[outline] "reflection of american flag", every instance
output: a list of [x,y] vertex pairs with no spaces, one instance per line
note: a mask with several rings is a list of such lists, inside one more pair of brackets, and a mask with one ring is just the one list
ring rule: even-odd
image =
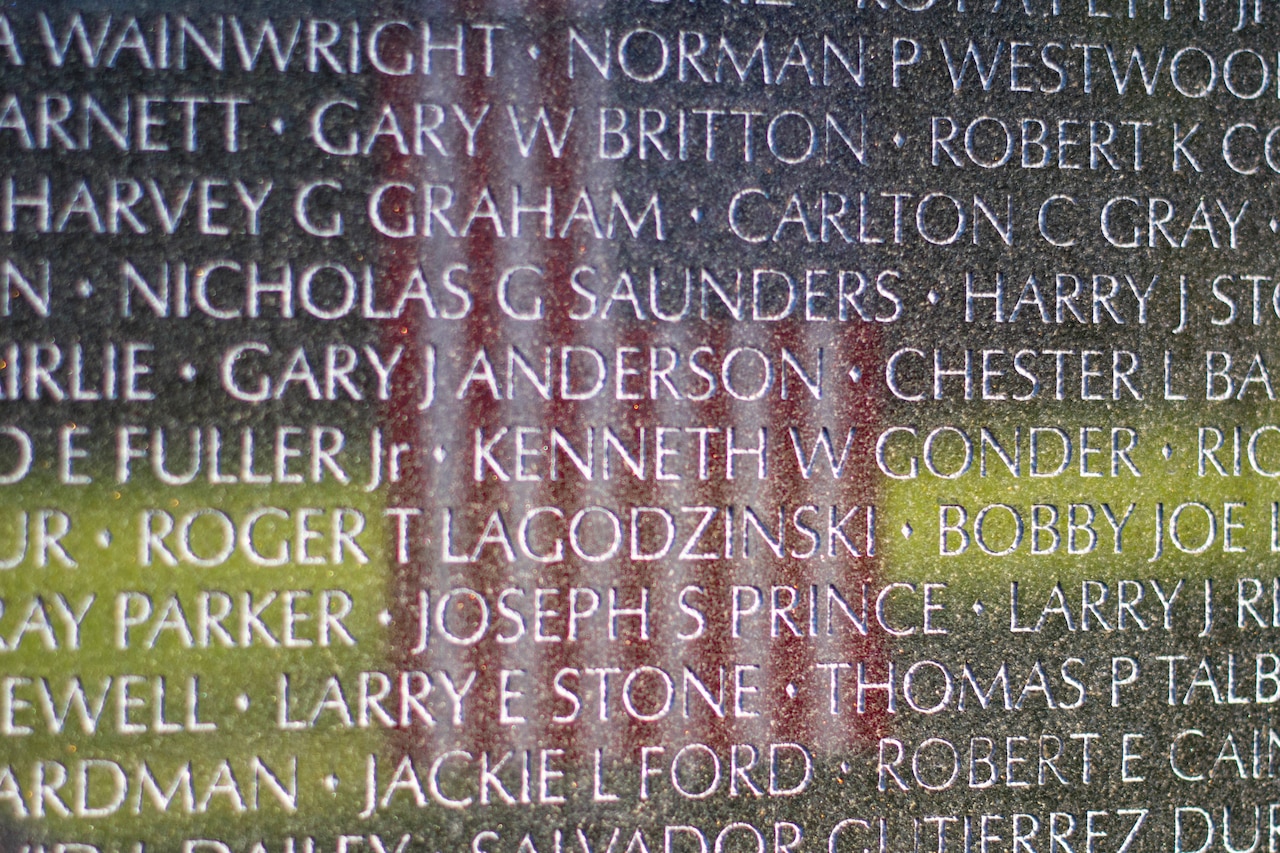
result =
[[[469,266],[477,305],[462,322],[433,321],[417,313],[387,323],[382,343],[418,351],[430,344],[445,358],[487,347],[493,358],[509,342],[539,353],[542,347],[670,346],[686,357],[698,345],[723,353],[740,345],[805,353],[825,349],[825,399],[816,402],[804,390],[788,399],[743,403],[718,395],[707,401],[645,400],[634,410],[619,402],[544,400],[494,401],[480,392],[455,401],[451,389],[440,388],[433,409],[420,414],[414,389],[399,384],[380,419],[387,442],[411,442],[416,449],[405,479],[388,487],[388,505],[420,507],[425,519],[439,518],[441,507],[501,509],[515,516],[528,507],[704,505],[736,508],[735,530],[742,531],[742,506],[786,507],[787,522],[801,504],[864,508],[875,500],[871,439],[878,414],[874,400],[858,398],[852,408],[834,401],[832,376],[879,355],[879,331],[868,323],[842,328],[800,321],[765,324],[730,323],[574,322],[567,319],[574,297],[561,287],[543,293],[547,320],[535,324],[505,319],[483,287],[515,263],[541,267],[547,281],[562,282],[583,262],[614,270],[625,264],[611,243],[583,243],[575,239],[499,240],[488,227],[477,227],[466,238],[383,241],[377,254],[380,282],[401,281],[418,262],[435,271],[457,262]],[[883,656],[876,638],[769,636],[771,586],[796,587],[805,614],[809,587],[831,583],[851,592],[879,573],[876,559],[781,560],[761,546],[749,559],[631,563],[623,552],[607,563],[589,565],[570,555],[561,563],[514,571],[496,558],[456,571],[438,562],[439,542],[432,542],[396,573],[391,590],[395,620],[392,660],[402,668],[477,672],[490,690],[500,669],[525,671],[524,684],[549,685],[560,668],[616,667],[612,720],[597,725],[593,680],[582,679],[583,716],[570,727],[550,721],[564,706],[550,701],[525,712],[530,723],[512,728],[498,725],[496,694],[481,694],[461,736],[447,726],[400,732],[396,751],[432,753],[459,748],[474,752],[556,747],[568,750],[566,761],[588,762],[598,746],[615,755],[632,754],[642,744],[705,743],[722,753],[733,743],[799,742],[816,751],[840,751],[867,742],[881,724],[876,714],[829,716],[824,662],[874,660]],[[492,433],[516,425],[613,425],[623,436],[656,424],[734,426],[741,445],[753,444],[761,426],[769,431],[770,473],[762,483],[753,475],[662,483],[625,477],[585,485],[574,471],[557,481],[476,483],[465,457],[475,427]],[[497,644],[492,635],[471,648],[435,643],[421,656],[410,655],[419,589],[440,591],[466,586],[493,600],[504,587],[590,587],[600,593],[603,612],[610,587],[619,590],[619,607],[635,607],[643,587],[649,589],[650,642],[634,642],[634,620],[623,620],[623,640],[612,642],[599,630],[582,642]],[[539,143],[527,160],[481,131],[475,158],[465,157],[462,135],[451,141],[451,160],[404,158],[383,146],[377,180],[447,182],[465,199],[485,187],[519,186],[531,196],[550,186],[560,206],[583,186],[609,188],[619,180],[618,167],[596,158],[589,142],[573,135],[560,159]],[[563,29],[546,38],[535,22],[532,34],[542,52],[537,75],[484,77],[477,55],[468,56],[469,74],[384,78],[380,96],[397,103],[459,103],[470,116],[488,102],[490,129],[510,133],[506,108],[511,103],[531,115],[544,104],[556,123],[577,103],[579,119],[601,99],[603,81],[564,77]],[[664,669],[680,688],[686,666],[715,693],[723,673],[727,714],[722,720],[695,694],[686,720],[677,697],[675,712],[651,724],[626,718],[615,699],[620,680],[635,667],[648,665]],[[804,480],[789,459],[788,429],[794,425],[809,443],[826,424],[838,456],[849,424],[858,428],[842,480]],[[678,590],[691,583],[706,589],[708,632],[690,644],[675,641]],[[728,606],[733,585],[759,587],[762,612],[750,637],[732,638]],[[731,689],[734,664],[758,665],[755,719],[732,719]],[[525,10],[528,20],[551,22],[574,10],[563,0],[544,0]],[[501,10],[484,0],[470,0],[457,5],[460,21],[493,21]],[[712,265],[712,258],[668,244],[679,263]],[[437,444],[445,446],[453,460],[442,467],[426,461]],[[710,234],[719,226],[709,216],[701,228]],[[684,218],[672,203],[667,217]],[[825,618],[825,594],[817,597]]]

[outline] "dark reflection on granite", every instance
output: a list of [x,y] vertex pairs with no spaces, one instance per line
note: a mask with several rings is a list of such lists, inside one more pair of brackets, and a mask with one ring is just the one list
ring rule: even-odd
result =
[[11,4],[0,11],[0,275],[0,846],[3,850],[580,853],[925,852],[930,853],[1260,853],[1280,843],[1273,706],[1280,695],[1272,343],[1280,306],[1272,266],[1278,49],[1270,6],[1245,3],[673,3]]

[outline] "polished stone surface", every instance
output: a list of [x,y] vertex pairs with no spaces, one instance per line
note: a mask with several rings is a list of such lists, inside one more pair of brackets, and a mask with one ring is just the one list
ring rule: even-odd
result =
[[62,851],[545,853],[1157,853],[1273,853],[1280,842],[1278,771],[1280,431],[1274,424],[1280,73],[1275,8],[1260,2],[1112,0],[470,3],[6,3],[0,17],[0,849]]

